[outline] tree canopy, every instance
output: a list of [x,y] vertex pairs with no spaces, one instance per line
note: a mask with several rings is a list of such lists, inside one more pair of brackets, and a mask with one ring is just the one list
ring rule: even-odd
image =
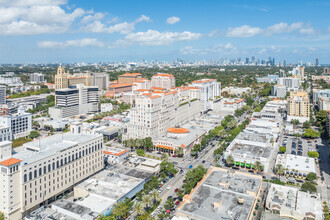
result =
[[306,128],[303,134],[304,137],[311,138],[315,138],[320,137],[320,133],[315,130],[314,130],[310,128],[307,129]]

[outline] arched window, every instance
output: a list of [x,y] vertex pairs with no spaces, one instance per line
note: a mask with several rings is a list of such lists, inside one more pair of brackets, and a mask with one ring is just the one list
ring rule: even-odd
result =
[[74,161],[74,153],[71,158],[72,158],[72,161]]
[[32,180],[32,172],[29,172],[29,180]]
[[43,175],[42,174],[42,168],[39,168],[39,176]]
[[47,171],[46,168],[47,170],[46,166],[44,166],[43,171],[43,172],[45,175]]
[[67,164],[67,158],[65,158],[64,163],[65,164]]
[[55,162],[53,162],[52,165],[52,169],[55,170]]
[[24,174],[24,183],[27,182],[27,174]]
[[82,132],[81,131],[81,127],[78,127],[78,133]]
[[57,168],[59,168],[59,161],[57,161]]
[[34,178],[37,178],[37,170],[34,170]]
[[[48,172],[52,171],[51,170],[51,166],[52,165],[48,164]],[[53,162],[53,164],[54,164],[54,163]]]
[[61,159],[61,166],[63,166],[63,159]]

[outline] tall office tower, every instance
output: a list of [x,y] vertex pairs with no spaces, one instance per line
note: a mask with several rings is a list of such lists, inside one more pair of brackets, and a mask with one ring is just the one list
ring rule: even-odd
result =
[[0,104],[6,104],[6,86],[0,86]]
[[280,69],[279,73],[279,77],[286,77],[285,71],[282,69]]
[[252,56],[252,63],[255,63],[255,56]]
[[58,134],[24,144],[20,151],[12,151],[12,142],[6,141],[0,143],[0,179],[1,185],[0,210],[4,215],[6,219],[24,219],[25,215],[38,208],[54,201],[65,192],[81,181],[98,172],[104,168],[103,151],[103,139],[101,134],[82,133],[82,124],[78,122],[70,125],[70,133]]
[[288,77],[289,78],[284,78],[280,77],[282,78],[278,78],[277,83],[278,85],[282,85],[286,87],[287,87],[288,92],[289,91],[297,91],[299,89],[300,83],[299,79],[298,78],[294,78]]
[[163,89],[169,90],[173,88],[175,88],[175,78],[172,74],[158,73],[153,76],[152,75],[151,82],[151,88],[155,87],[156,88],[165,88]]
[[319,60],[320,59],[316,58],[315,66],[319,66]]
[[298,92],[294,93],[291,93],[287,101],[287,113],[288,121],[290,121],[293,119],[297,119],[302,123],[309,120],[310,118],[310,111],[308,94],[305,92]]
[[98,111],[98,86],[85,86],[81,84],[76,84],[73,88],[61,89],[55,91],[55,107],[49,108],[49,113],[51,116],[51,118],[61,118],[70,117],[81,114],[94,113]]
[[272,65],[272,58],[270,56],[268,60],[269,65]]
[[246,58],[245,64],[249,64],[249,58]]
[[272,61],[272,66],[275,66],[275,58],[273,58]]
[[204,79],[200,80],[194,81],[192,83],[192,87],[198,87],[200,91],[201,111],[206,111],[210,109],[212,107],[210,106],[211,102],[210,100],[211,100],[221,96],[221,82],[217,82],[216,79]]
[[285,59],[283,62],[283,66],[286,67],[287,63],[287,61]]

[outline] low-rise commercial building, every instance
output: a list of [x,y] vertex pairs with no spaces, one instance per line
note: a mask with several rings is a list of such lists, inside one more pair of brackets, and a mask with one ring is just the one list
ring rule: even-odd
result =
[[308,173],[313,173],[317,174],[317,170],[316,166],[315,159],[313,158],[302,156],[287,154],[278,154],[276,161],[276,164],[280,164],[286,169],[285,174],[289,175],[303,178],[307,176]]
[[274,219],[283,219],[281,218],[290,219],[305,219],[322,220],[323,218],[322,205],[319,194],[312,194],[300,191],[298,188],[274,184],[270,184],[266,201],[266,207],[267,211],[264,216],[263,220]]
[[248,94],[251,93],[252,89],[249,87],[226,87],[222,89],[221,92],[225,92],[229,94],[230,95],[236,95],[240,96],[244,94]]
[[176,213],[176,217],[183,217],[190,220],[197,219],[213,220],[216,219],[226,219],[249,220],[253,218],[253,211],[260,193],[262,181],[262,177],[241,172],[229,170],[221,168],[211,167],[211,168],[201,181],[197,185],[191,192],[190,194],[183,197],[183,201],[177,209]]
[[285,86],[277,85],[272,85],[271,90],[271,96],[272,96],[280,98],[284,98],[286,95],[286,88]]
[[108,112],[112,111],[113,109],[113,105],[110,103],[101,103],[100,105],[101,113]]
[[123,149],[111,147],[105,147],[103,153],[104,151],[104,156],[107,161],[109,164],[113,164],[122,163],[128,156],[128,151]]

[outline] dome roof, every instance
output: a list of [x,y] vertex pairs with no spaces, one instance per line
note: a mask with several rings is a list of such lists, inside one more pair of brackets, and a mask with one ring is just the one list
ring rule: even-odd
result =
[[173,128],[169,128],[168,127],[167,132],[174,133],[182,134],[183,133],[187,133],[190,131],[188,129],[184,128],[179,128],[171,127]]

